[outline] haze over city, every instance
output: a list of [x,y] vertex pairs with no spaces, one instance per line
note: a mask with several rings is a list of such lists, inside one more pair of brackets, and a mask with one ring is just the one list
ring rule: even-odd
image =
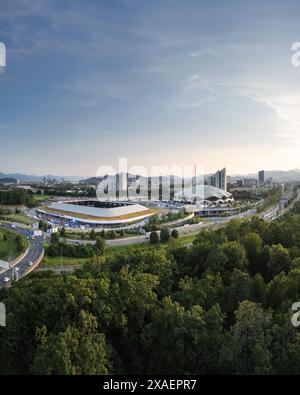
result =
[[62,1],[12,1],[0,3],[0,39],[7,47],[6,67],[0,70],[0,133],[2,149],[0,163],[0,171],[46,174],[93,176],[100,165],[116,165],[119,157],[127,157],[131,165],[182,165],[198,163],[209,173],[226,165],[229,174],[254,173],[261,168],[286,170],[299,167],[299,95],[300,69],[291,64],[291,44],[299,39],[299,18],[300,4],[296,1],[255,1],[248,4],[236,1],[215,2],[173,0],[144,2],[131,0],[91,1],[75,1],[70,8]]

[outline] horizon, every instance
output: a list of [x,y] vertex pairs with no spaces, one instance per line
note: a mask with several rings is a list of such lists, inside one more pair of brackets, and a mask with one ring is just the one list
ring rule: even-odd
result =
[[[47,173],[39,174],[37,173],[31,174],[18,171],[5,171],[1,170],[0,175],[3,174],[6,176],[13,175],[17,174],[25,176],[40,177],[49,177],[62,178],[66,177],[71,178],[82,178],[82,180],[93,178],[102,177],[99,175],[89,175],[85,176],[76,174],[75,175],[63,174],[55,174]],[[258,176],[258,172],[262,170],[266,173],[279,172],[287,173],[292,172],[300,172],[300,168],[294,168],[289,170],[275,169],[260,169],[256,171],[253,171],[246,173],[227,174],[228,176],[233,177],[241,177],[254,176],[254,175]],[[153,174],[152,177],[158,177],[159,175],[166,176],[175,176],[180,177],[180,174],[172,173],[165,173],[161,174]],[[206,176],[214,174],[216,172],[205,172],[203,176]],[[143,176],[142,174],[136,173],[128,172],[128,174]],[[117,172],[117,174],[121,174],[123,172]]]

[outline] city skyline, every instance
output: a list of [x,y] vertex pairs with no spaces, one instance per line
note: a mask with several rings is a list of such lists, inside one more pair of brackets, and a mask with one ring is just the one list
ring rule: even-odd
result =
[[98,167],[104,164],[115,166],[119,157],[127,156],[132,165],[154,165],[181,166],[199,163],[209,174],[225,166],[229,175],[254,173],[263,168],[288,170],[300,167],[298,151],[300,147],[299,131],[300,119],[298,115],[300,68],[293,67],[291,45],[300,38],[298,15],[300,4],[296,1],[255,1],[248,5],[236,1],[218,2],[167,0],[162,3],[131,0],[91,1],[74,1],[69,8],[58,1],[40,0],[36,2],[14,0],[0,5],[0,40],[7,48],[6,65],[0,72],[0,135],[2,146],[0,164],[0,171],[89,177],[95,175]]

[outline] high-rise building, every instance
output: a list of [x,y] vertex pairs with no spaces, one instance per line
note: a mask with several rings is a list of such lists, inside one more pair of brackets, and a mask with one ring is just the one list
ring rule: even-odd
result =
[[248,188],[252,188],[257,186],[257,179],[253,179],[247,178],[243,180],[244,186],[244,187]]
[[265,182],[265,171],[263,170],[261,171],[259,171],[258,174],[258,181],[259,185],[263,185]]
[[209,185],[214,186],[226,191],[227,189],[227,179],[226,168],[223,169],[218,171],[214,174],[215,175],[209,177]]

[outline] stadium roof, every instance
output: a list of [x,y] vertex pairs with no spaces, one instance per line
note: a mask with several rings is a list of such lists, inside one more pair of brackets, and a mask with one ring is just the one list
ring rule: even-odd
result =
[[[216,187],[207,185],[197,185],[196,194],[193,191],[193,187],[189,187],[184,189],[184,198],[187,199],[192,199],[196,197],[200,199],[207,200],[212,199],[210,198],[225,199],[230,199],[232,198],[232,194],[226,191]],[[177,191],[176,190],[175,197],[178,198],[182,199],[182,191],[181,189]]]
[[87,206],[63,202],[60,202],[38,208],[38,212],[51,215],[58,217],[74,220],[79,222],[95,224],[108,224],[127,223],[143,219],[156,213],[157,209],[150,209],[139,204],[131,204],[114,207],[97,207]]
[[72,212],[77,214],[81,214],[89,216],[99,217],[103,217],[108,218],[122,216],[134,213],[143,212],[149,209],[139,204],[126,205],[117,207],[107,208],[100,208],[87,206],[79,205],[68,203],[54,203],[49,206],[49,208],[64,211]]

